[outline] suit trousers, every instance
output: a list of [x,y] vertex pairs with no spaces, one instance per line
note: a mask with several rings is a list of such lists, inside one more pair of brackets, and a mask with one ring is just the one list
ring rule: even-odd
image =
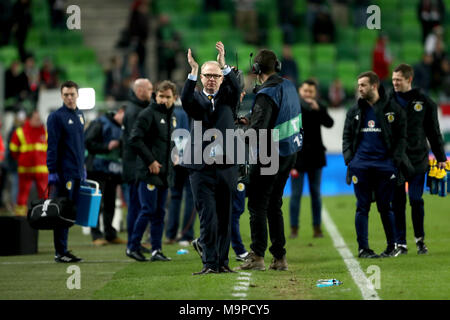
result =
[[229,261],[228,256],[230,244],[231,225],[230,220],[232,209],[232,196],[237,184],[237,167],[222,168],[212,165],[199,170],[190,170],[190,181],[196,209],[199,214],[200,226],[200,236],[199,240],[203,250],[202,260],[204,267],[216,270],[222,266],[228,266]]

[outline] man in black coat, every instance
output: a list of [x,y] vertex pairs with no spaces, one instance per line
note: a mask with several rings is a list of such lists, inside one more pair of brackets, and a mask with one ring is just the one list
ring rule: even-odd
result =
[[[424,242],[424,202],[422,197],[425,179],[425,175],[429,168],[429,153],[428,140],[438,163],[440,169],[445,167],[446,158],[443,139],[440,131],[437,113],[437,105],[427,96],[418,89],[412,89],[412,83],[414,72],[412,66],[401,64],[394,69],[392,78],[394,89],[391,97],[406,111],[407,121],[407,144],[406,153],[401,163],[401,169],[408,183],[408,192],[415,238],[418,254],[426,254],[428,250]],[[395,216],[397,239],[397,250],[396,255],[407,254],[406,229],[406,201],[405,182],[396,188],[393,204]]]
[[321,126],[329,128],[333,126],[334,122],[328,113],[326,107],[317,100],[317,84],[311,80],[305,80],[299,88],[301,111],[302,109],[302,122],[304,133],[304,137],[302,149],[297,154],[297,159],[294,168],[291,172],[290,224],[291,226],[291,238],[296,238],[298,232],[300,208],[303,187],[304,175],[308,174],[308,179],[311,197],[311,203],[313,219],[313,237],[323,237],[321,226],[321,212],[322,204],[320,190],[322,171],[322,167],[326,166],[325,148],[322,141]]
[[134,83],[131,91],[129,97],[123,120],[123,133],[122,138],[123,144],[122,155],[123,169],[122,174],[123,182],[128,184],[129,194],[127,220],[128,242],[130,242],[133,229],[137,216],[140,210],[140,204],[138,194],[136,178],[136,163],[137,155],[128,142],[133,127],[136,121],[138,114],[145,108],[150,105],[153,89],[152,83],[147,79],[137,79]]
[[[231,231],[230,222],[232,203],[232,195],[237,183],[237,168],[233,159],[229,159],[226,147],[225,134],[227,129],[235,129],[234,117],[240,94],[240,89],[235,75],[225,63],[225,48],[221,42],[216,42],[216,48],[219,53],[216,61],[209,61],[204,63],[201,68],[201,81],[203,85],[203,91],[194,91],[197,83],[198,64],[193,57],[189,48],[187,57],[191,70],[182,92],[181,99],[184,110],[194,120],[194,124],[191,128],[191,142],[184,154],[182,165],[190,169],[190,179],[195,204],[200,220],[200,236],[199,241],[202,248],[202,257],[203,267],[201,271],[192,275],[197,275],[222,272],[233,272],[228,265],[228,255],[230,244],[230,235]],[[212,138],[206,138],[209,129],[215,130]],[[214,142],[203,142],[203,137]]]
[[[360,96],[356,105],[347,112],[344,128],[343,139],[343,153],[345,162],[348,167],[348,173],[347,178],[351,177],[354,187],[354,191],[357,198],[355,224],[359,248],[357,257],[364,258],[380,258],[369,248],[368,235],[368,216],[374,191],[378,210],[380,214],[387,240],[387,249],[381,253],[381,257],[389,257],[395,255],[395,243],[394,216],[391,204],[398,176],[398,168],[403,157],[406,145],[406,120],[404,112],[394,101],[388,99],[375,72],[370,71],[361,74],[358,78],[358,89]],[[351,184],[348,178],[347,183]]]
[[162,241],[164,225],[165,207],[171,173],[173,169],[170,156],[173,145],[171,141],[171,136],[176,123],[175,115],[173,115],[173,106],[176,99],[176,85],[169,81],[163,81],[158,86],[156,92],[156,101],[139,113],[129,139],[129,144],[138,156],[136,164],[136,175],[138,182],[138,189],[140,204],[140,210],[134,226],[130,242],[127,249],[127,256],[139,261],[148,261],[142,254],[140,243],[145,230],[149,222],[152,251],[151,261],[171,261],[162,252]]

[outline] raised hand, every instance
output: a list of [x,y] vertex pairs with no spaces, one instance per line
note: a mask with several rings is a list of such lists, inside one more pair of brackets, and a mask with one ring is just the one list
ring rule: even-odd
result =
[[225,49],[223,44],[221,41],[217,41],[219,42],[216,42],[216,49],[218,50],[217,61],[222,69],[224,68],[225,64]]
[[189,47],[187,55],[188,64],[191,66],[191,74],[195,76],[197,75],[199,66],[198,65],[198,64],[195,60],[192,55],[191,49]]

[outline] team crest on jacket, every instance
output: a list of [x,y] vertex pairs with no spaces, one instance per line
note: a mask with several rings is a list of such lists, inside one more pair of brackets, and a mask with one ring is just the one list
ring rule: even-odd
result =
[[415,111],[419,112],[423,110],[423,103],[421,102],[415,102],[414,109]]
[[374,128],[375,126],[375,122],[373,120],[369,120],[371,121],[368,121],[368,127],[370,128]]
[[150,192],[151,191],[155,190],[155,185],[149,184],[147,184],[147,188]]
[[79,115],[79,118],[82,125],[84,125],[84,120],[82,115]]
[[174,117],[172,117],[172,124],[174,128],[177,126],[176,118]]
[[66,184],[66,188],[67,190],[71,190],[72,188],[72,181],[68,181]]
[[241,192],[245,190],[245,185],[242,183],[238,183],[237,188],[237,190]]
[[388,112],[390,113],[386,113],[387,119],[389,123],[392,123],[395,119],[394,113],[392,112]]
[[352,181],[355,185],[356,184],[358,183],[358,179],[354,174],[352,177]]

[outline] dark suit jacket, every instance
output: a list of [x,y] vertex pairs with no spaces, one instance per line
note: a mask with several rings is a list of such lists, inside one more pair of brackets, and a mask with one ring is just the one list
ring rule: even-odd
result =
[[[206,164],[203,158],[203,152],[207,146],[212,144],[211,140],[203,141],[203,135],[207,129],[215,129],[219,130],[223,138],[223,142],[215,141],[223,151],[223,156],[215,158],[221,159],[224,167],[227,167],[226,163],[236,163],[235,159],[226,159],[227,155],[226,142],[226,129],[235,129],[235,116],[240,94],[240,88],[236,77],[233,71],[224,77],[224,80],[220,87],[218,92],[214,99],[214,112],[212,103],[202,91],[195,90],[197,82],[187,79],[183,88],[181,95],[182,105],[187,114],[191,117],[193,121],[201,121],[202,130],[200,131],[198,127],[200,123],[192,123],[190,136],[191,140],[184,153],[184,161],[181,165],[188,168],[196,170],[200,170],[204,168]],[[195,165],[194,158],[195,154],[197,158],[201,158],[201,162]],[[194,143],[197,141],[203,143]]]

